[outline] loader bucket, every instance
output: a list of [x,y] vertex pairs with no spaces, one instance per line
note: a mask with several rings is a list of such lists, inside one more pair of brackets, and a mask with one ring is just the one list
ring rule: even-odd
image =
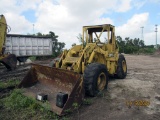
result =
[[1,57],[0,61],[4,66],[5,64],[5,67],[9,70],[14,70],[16,68],[17,60],[16,56],[13,54],[7,54],[9,55],[0,56]]
[[[52,111],[59,115],[63,115],[70,111],[74,110],[75,108],[74,104],[80,105],[83,99],[85,94],[83,84],[83,80],[80,74],[70,71],[58,68],[56,68],[45,66],[34,64],[32,64],[32,67],[19,85],[18,87],[20,88],[24,88],[24,95],[37,99],[37,95],[38,96],[38,100],[43,97],[45,101],[46,99],[50,105]],[[61,101],[65,102],[63,106],[61,103],[59,107],[58,104],[58,103],[61,98],[65,98]],[[44,101],[43,101],[41,103],[42,105]],[[65,100],[66,98],[66,102]]]

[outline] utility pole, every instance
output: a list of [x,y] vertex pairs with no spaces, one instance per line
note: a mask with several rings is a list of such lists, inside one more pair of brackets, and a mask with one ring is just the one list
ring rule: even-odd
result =
[[[139,27],[142,29],[141,34],[141,40],[145,41],[144,40],[143,31],[144,26],[141,26],[143,27]],[[139,56],[139,51],[140,43],[139,45],[140,41],[139,40],[138,45],[138,54]]]
[[143,33],[143,29],[144,27],[143,26],[141,27],[142,31],[141,36],[141,40],[145,41],[144,40]]
[[155,27],[156,37],[156,49],[158,49],[157,42],[157,36],[158,28],[157,27],[158,25],[156,23]]
[[34,33],[34,23],[33,25],[33,35]]

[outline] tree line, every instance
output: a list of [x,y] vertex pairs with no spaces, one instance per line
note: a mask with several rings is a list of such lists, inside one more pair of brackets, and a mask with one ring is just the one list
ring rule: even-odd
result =
[[139,39],[140,38],[134,38],[134,39],[127,37],[123,40],[121,36],[117,36],[116,39],[119,47],[119,51],[120,53],[133,54],[145,53],[145,54],[149,53],[148,54],[154,53],[156,49],[155,50],[154,45],[145,45],[145,42],[144,41]]
[[58,39],[59,36],[54,33],[54,32],[51,31],[47,34],[43,34],[39,32],[35,34],[33,34],[33,35],[41,37],[51,37],[53,46],[52,49],[52,57],[56,57],[60,55],[61,54],[64,47],[65,47],[65,43],[63,42],[59,42]]
[[[149,54],[154,53],[156,49],[155,49],[154,45],[145,45],[145,42],[144,41],[139,39],[140,38],[134,38],[134,39],[127,37],[124,39],[123,40],[121,36],[116,36],[116,40],[119,47],[119,51],[120,53],[133,54],[141,54],[139,53]],[[53,55],[51,56],[56,57],[61,53],[62,53],[63,48],[65,47],[65,43],[63,42],[59,42],[58,39],[58,35],[57,35],[53,32],[51,31],[47,34],[43,34],[39,32],[33,35],[43,37],[43,36],[46,37],[51,37],[53,45],[52,52],[53,50]],[[77,38],[81,43],[82,41],[82,36],[80,33],[77,37]],[[159,45],[158,46],[159,48]]]

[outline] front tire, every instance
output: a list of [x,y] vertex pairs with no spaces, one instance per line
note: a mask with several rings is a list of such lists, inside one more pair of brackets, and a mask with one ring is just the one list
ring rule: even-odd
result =
[[108,74],[106,66],[104,64],[96,63],[93,63],[89,64],[86,68],[84,72],[84,84],[86,96],[87,95],[94,97],[95,96],[101,91],[107,87],[109,78],[108,79]]

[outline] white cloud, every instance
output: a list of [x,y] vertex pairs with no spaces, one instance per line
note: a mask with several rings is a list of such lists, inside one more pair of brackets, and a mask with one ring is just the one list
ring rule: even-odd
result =
[[[149,13],[143,13],[139,14],[136,14],[132,16],[132,18],[127,21],[127,23],[120,26],[117,26],[116,29],[116,35],[120,35],[124,40],[125,37],[129,37],[134,39],[135,38],[140,38],[141,40],[142,32],[142,28],[141,30],[142,25],[144,27],[143,32],[144,40],[146,45],[156,44],[155,43],[155,27],[154,25],[150,25],[148,21],[149,21]],[[160,37],[158,36],[157,37],[157,43],[160,44],[160,40],[159,39]],[[157,28],[160,29],[160,27]],[[157,32],[157,36],[158,34]]]
[[145,42],[147,45],[151,44],[155,44],[155,32],[153,31],[154,32],[150,32],[145,34],[145,39],[144,37]]
[[137,9],[139,9],[145,5],[146,2],[147,4],[147,0],[142,0],[144,1],[140,0],[142,1],[138,0],[133,0],[132,2],[133,6]]
[[35,10],[38,5],[41,1],[42,0],[27,1],[29,0],[1,0],[0,9],[0,14],[3,14],[6,18],[7,24],[11,27],[11,31],[10,33],[22,34],[26,34],[30,32],[31,31],[33,27],[32,28],[32,23],[26,19],[24,15],[21,14],[26,11],[31,9]]
[[25,0],[1,0],[0,9],[0,14],[10,13],[19,14],[30,9],[36,9],[37,5],[42,1],[40,0],[35,0],[31,1]]
[[120,0],[120,5],[119,5],[117,9],[116,7],[116,11],[119,12],[125,12],[131,9],[131,0],[123,0],[121,2]]
[[[112,19],[106,16],[106,17],[102,16],[105,14],[111,14],[115,12],[126,12],[130,10],[137,5],[139,7],[143,6],[144,2],[137,2],[137,4],[132,4],[133,0],[114,0],[110,1],[106,0],[86,0],[59,0],[55,5],[55,0],[36,0],[28,2],[27,0],[1,0],[0,11],[6,16],[8,24],[12,27],[12,33],[32,33],[32,29],[33,27],[31,22],[26,19],[22,12],[29,10],[35,10],[37,21],[36,19],[35,26],[35,32],[47,33],[50,31],[52,31],[59,35],[59,41],[66,43],[66,47],[69,48],[74,43],[78,43],[77,37],[79,33],[82,33],[82,26],[88,25],[101,24],[114,24],[115,19]],[[149,13],[144,13],[138,14],[133,15],[131,19],[124,24],[116,27],[116,31],[117,35],[121,35],[123,37],[130,37],[134,38],[137,37],[141,38],[141,31],[140,27],[144,25],[144,38],[147,44],[153,43],[149,39],[153,38],[153,34],[156,34],[152,31],[145,31],[147,28]]]
[[63,29],[61,30],[65,29],[71,25],[69,24],[73,24],[73,22],[76,22],[72,16],[68,14],[70,13],[68,12],[66,7],[62,5],[55,5],[51,3],[53,2],[49,1],[45,1],[41,3],[38,8],[36,12],[37,22],[36,21],[37,27],[37,28],[46,32],[49,30],[55,29],[58,30]]
[[[143,26],[145,27],[147,25],[148,21],[149,13],[144,13],[140,14],[136,14],[132,16],[132,18],[127,21],[127,23],[120,26],[116,27],[116,35],[119,35],[123,37],[123,38],[127,37],[134,38],[141,38],[141,28],[139,28]],[[145,35],[144,36],[145,38]]]
[[99,25],[97,24],[114,24],[113,20],[112,20],[109,18],[100,18],[95,20],[94,19],[93,24]]
[[142,8],[145,4],[151,4],[149,5],[154,4],[160,4],[160,0],[132,0],[131,3],[134,8],[138,9]]
[[70,1],[63,0],[59,0],[59,4],[55,4],[50,0],[47,1],[44,1],[40,3],[36,11],[37,22],[35,23],[35,27],[36,31],[39,31],[43,33],[48,33],[48,31],[53,31],[57,34],[59,35],[59,41],[66,42],[67,46],[67,48],[72,45],[71,44],[75,42],[78,43],[78,40],[76,36],[80,33],[82,33],[82,26],[88,25],[101,24],[112,24],[115,22],[109,18],[108,17],[104,18],[102,17],[104,13],[110,12],[111,13],[114,11],[119,12],[123,12],[127,11],[131,8],[130,4],[131,0],[113,0],[111,1],[101,0],[101,2],[97,0],[94,1],[90,0],[68,0]]
[[11,28],[11,33],[20,34],[24,34],[29,33],[32,29],[32,24],[28,21],[26,20],[24,16],[20,16],[16,14],[8,13],[5,14],[5,15],[7,22],[7,23]]

